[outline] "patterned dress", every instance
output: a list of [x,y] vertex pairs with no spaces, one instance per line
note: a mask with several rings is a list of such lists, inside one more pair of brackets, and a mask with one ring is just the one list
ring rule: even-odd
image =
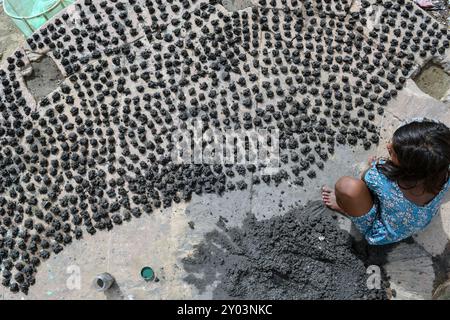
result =
[[350,218],[367,240],[369,244],[378,245],[382,245],[400,241],[411,236],[426,227],[437,213],[441,203],[446,193],[450,187],[450,178],[445,184],[442,190],[428,204],[421,206],[415,204],[406,198],[396,182],[390,180],[376,168],[376,162],[374,162],[369,170],[365,174],[364,179],[374,198],[374,205],[368,213],[360,217],[350,217]]

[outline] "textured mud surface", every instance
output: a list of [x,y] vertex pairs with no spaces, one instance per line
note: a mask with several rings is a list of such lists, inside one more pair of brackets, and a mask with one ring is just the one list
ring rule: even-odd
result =
[[42,58],[35,62],[31,62],[32,69],[31,74],[24,77],[26,85],[30,92],[35,98],[38,102],[39,101],[50,93],[54,91],[64,79],[57,66],[52,59],[44,55]]
[[413,79],[422,91],[439,100],[445,97],[449,89],[450,91],[450,75],[446,73],[444,69],[439,65],[432,62],[426,64],[418,75]]
[[293,210],[281,217],[274,217],[268,220],[257,221],[254,216],[247,217],[241,228],[228,228],[222,219],[219,224],[220,229],[207,234],[204,242],[200,243],[191,256],[184,259],[184,268],[191,273],[185,280],[189,283],[196,285],[199,290],[204,290],[206,286],[219,282],[214,292],[214,298],[221,299],[383,299],[387,297],[384,290],[368,289],[367,284],[368,276],[365,264],[353,251],[351,239],[347,233],[339,229],[329,210],[316,202],[305,207]]
[[[25,47],[14,52],[0,69],[0,258],[2,269],[2,283],[13,291],[27,291],[41,262],[75,240],[99,230],[108,230],[130,219],[190,198],[193,193],[221,193],[259,183],[276,184],[288,179],[301,186],[321,173],[336,144],[349,144],[357,148],[368,148],[379,140],[376,123],[386,104],[395,97],[416,65],[422,65],[428,58],[445,54],[449,44],[447,29],[408,1],[362,1],[361,8],[353,9],[349,1],[272,1],[261,0],[242,10],[230,12],[217,1],[81,0],[28,39]],[[272,175],[260,174],[260,167],[250,162],[242,165],[177,164],[171,161],[172,134],[176,129],[184,128],[196,119],[203,127],[224,130],[275,128],[279,129],[282,170]],[[29,65],[28,55],[30,51],[51,56],[62,71],[65,79],[57,89],[36,103],[26,86],[23,72]]]

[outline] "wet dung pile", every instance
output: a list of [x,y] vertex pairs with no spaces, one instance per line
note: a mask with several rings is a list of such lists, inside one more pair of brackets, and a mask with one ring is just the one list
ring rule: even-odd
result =
[[[230,12],[217,0],[79,0],[32,35],[0,68],[0,248],[1,282],[13,292],[25,291],[34,283],[39,264],[74,241],[176,203],[189,200],[193,194],[213,193],[219,194],[261,183],[276,185],[288,179],[296,185],[305,185],[320,174],[338,144],[347,144],[355,148],[369,148],[379,140],[377,125],[386,105],[398,94],[416,65],[421,65],[429,58],[446,54],[449,44],[449,31],[410,1],[362,0],[360,7],[352,8],[350,0],[253,0],[251,7]],[[193,123],[199,123],[202,130],[213,129],[221,131],[279,130],[280,169],[271,174],[263,173],[264,166],[249,160],[243,164],[175,162],[171,152],[189,146],[187,133],[175,140],[177,129],[189,130]],[[37,101],[29,94],[23,74],[30,64],[29,51],[52,58],[65,78],[54,91]],[[204,139],[200,148],[210,147],[212,140]]]
[[215,299],[386,299],[387,295],[383,287],[384,283],[380,283],[380,289],[369,289],[367,284],[368,276],[365,265],[352,250],[352,242],[348,233],[339,229],[329,210],[319,202],[313,202],[303,208],[297,208],[282,216],[260,221],[253,216],[247,217],[240,228],[228,228],[222,220],[219,224],[220,229],[206,234],[205,240],[196,247],[194,253],[183,260],[184,268],[189,274],[184,280],[202,290],[216,281],[220,281],[212,294]]

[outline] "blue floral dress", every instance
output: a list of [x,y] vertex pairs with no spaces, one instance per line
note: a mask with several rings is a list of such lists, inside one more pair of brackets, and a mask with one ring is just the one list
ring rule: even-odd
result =
[[450,178],[446,183],[440,193],[436,195],[434,199],[424,206],[417,205],[405,198],[397,183],[390,180],[376,168],[376,162],[374,162],[369,170],[365,173],[364,179],[374,198],[374,205],[368,213],[360,217],[349,217],[365,237],[369,244],[378,245],[382,245],[400,241],[416,233],[426,227],[437,213],[444,196],[450,187]]

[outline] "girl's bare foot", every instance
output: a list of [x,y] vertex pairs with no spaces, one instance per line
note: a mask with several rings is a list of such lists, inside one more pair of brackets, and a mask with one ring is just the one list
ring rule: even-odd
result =
[[334,190],[327,186],[323,186],[322,189],[322,199],[326,206],[333,210],[337,211],[341,213],[345,213],[344,212],[339,206],[337,203],[336,199],[335,192]]

